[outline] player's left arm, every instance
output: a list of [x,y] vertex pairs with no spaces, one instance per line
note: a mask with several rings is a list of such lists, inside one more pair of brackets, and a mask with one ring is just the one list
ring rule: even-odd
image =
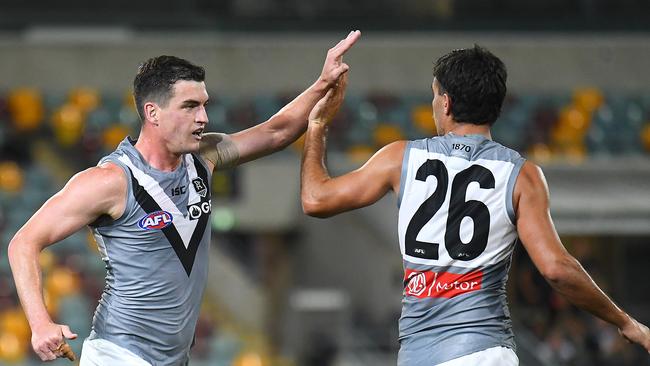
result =
[[535,265],[551,286],[573,304],[618,327],[621,335],[631,342],[639,343],[650,353],[650,332],[648,328],[634,319],[614,303],[599,287],[575,258],[563,246],[553,224],[550,214],[549,205],[549,192],[544,176],[540,168],[527,161],[522,168],[515,186],[514,199],[517,218],[517,231],[524,246]]

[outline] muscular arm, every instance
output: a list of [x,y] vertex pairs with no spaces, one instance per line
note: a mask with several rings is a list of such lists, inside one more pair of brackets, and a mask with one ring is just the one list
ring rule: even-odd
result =
[[406,142],[400,141],[389,144],[380,150],[374,155],[360,168],[356,170],[335,178],[330,177],[325,163],[326,143],[326,126],[316,123],[310,123],[306,135],[302,164],[301,179],[301,198],[303,211],[310,216],[327,217],[343,212],[370,205],[380,199],[390,190],[399,191],[402,158]]
[[549,194],[547,185],[543,174],[539,168],[530,162],[526,162],[522,168],[516,184],[514,196],[517,219],[517,228],[520,238],[532,261],[552,287],[575,305],[618,327],[621,332],[628,340],[638,342],[650,352],[650,335],[648,328],[637,322],[616,305],[597,285],[576,259],[568,253],[562,244],[552,222],[549,209]]
[[309,116],[309,122],[305,140],[301,170],[301,198],[303,211],[310,216],[325,217],[372,204],[385,195],[388,190],[399,191],[401,164],[406,141],[399,141],[388,145],[380,150],[365,164],[360,168],[347,174],[334,178],[330,177],[325,163],[326,151],[327,129],[328,124],[336,114],[343,101],[347,85],[347,74],[343,74],[337,83],[315,106]]
[[320,76],[317,81],[265,122],[245,130],[230,135],[230,141],[226,138],[212,139],[202,142],[201,153],[215,168],[232,166],[250,161],[283,149],[304,133],[307,126],[307,117],[314,106],[343,73],[347,72],[349,66],[342,61],[343,54],[353,46],[360,36],[360,31],[354,31],[329,50]]
[[124,210],[126,193],[126,179],[121,169],[113,164],[108,164],[102,167],[91,168],[74,176],[63,189],[47,201],[16,234],[9,244],[8,255],[18,294],[32,331],[32,345],[37,354],[44,360],[50,360],[55,358],[51,350],[56,348],[61,341],[61,332],[67,332],[56,327],[49,315],[43,301],[41,271],[38,259],[42,249],[63,239],[93,221],[101,215],[107,214],[115,218],[119,217]]

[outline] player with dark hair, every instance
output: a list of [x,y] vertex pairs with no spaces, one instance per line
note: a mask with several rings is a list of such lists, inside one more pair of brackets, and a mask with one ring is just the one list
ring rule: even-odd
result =
[[[134,81],[134,98],[143,124],[137,140],[126,138],[113,153],[100,160],[99,165],[76,174],[61,191],[48,200],[16,234],[9,246],[9,257],[18,293],[32,331],[32,347],[43,361],[66,355],[65,338],[75,338],[69,327],[53,322],[44,305],[38,256],[42,249],[63,239],[87,225],[91,227],[107,268],[106,285],[94,317],[91,334],[84,344],[80,365],[187,365],[207,276],[210,238],[210,183],[213,170],[234,166],[278,151],[297,139],[306,129],[308,114],[316,103],[348,68],[341,58],[361,35],[357,30],[329,50],[320,76],[316,82],[267,121],[232,135],[204,132],[208,119],[206,108],[208,101],[203,69],[177,57],[161,56],[150,59],[141,65]],[[51,218],[57,218],[56,225],[51,225]]]
[[650,351],[650,331],[618,307],[593,281],[574,257],[566,251],[556,232],[549,211],[549,192],[541,169],[512,150],[491,140],[490,127],[498,118],[506,91],[507,71],[501,60],[485,49],[476,47],[452,51],[438,59],[434,66],[432,109],[439,136],[412,141],[397,141],[382,148],[360,169],[331,179],[325,165],[327,127],[342,102],[347,75],[312,110],[305,141],[301,180],[302,209],[311,216],[326,217],[372,204],[391,190],[397,194],[399,243],[404,265],[404,286],[402,314],[399,323],[400,349],[397,363],[401,366],[462,365],[501,366],[518,364],[506,297],[506,283],[512,254],[517,238],[521,241],[536,266],[553,288],[577,306],[618,327],[620,335]]

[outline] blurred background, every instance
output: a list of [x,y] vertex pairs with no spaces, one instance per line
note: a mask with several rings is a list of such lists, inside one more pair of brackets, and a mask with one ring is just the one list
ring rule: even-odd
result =
[[[543,166],[550,185],[553,216],[564,243],[593,276],[596,282],[637,319],[650,324],[650,143],[650,2],[643,0],[527,0],[404,0],[329,0],[115,1],[90,4],[82,0],[32,1],[4,0],[0,5],[0,329],[0,365],[40,365],[30,348],[30,332],[17,298],[5,250],[15,232],[45,200],[60,189],[73,173],[92,166],[128,134],[136,136],[140,127],[131,97],[132,80],[141,61],[160,54],[174,54],[206,67],[211,131],[231,133],[264,121],[314,81],[320,71],[326,50],[353,29],[362,29],[363,37],[344,59],[351,65],[349,92],[329,135],[329,163],[332,173],[343,173],[358,166],[380,147],[395,140],[421,138],[435,133],[430,104],[433,61],[448,51],[478,43],[502,58],[509,69],[508,96],[492,137]],[[282,366],[321,366],[394,365],[398,348],[397,332],[403,276],[396,231],[397,211],[393,195],[368,208],[325,220],[306,218],[299,207],[300,140],[286,151],[213,176],[213,238],[210,276],[191,365]],[[615,328],[577,310],[549,289],[520,246],[515,252],[509,283],[509,296],[521,365],[650,365],[647,353],[622,341]],[[56,320],[70,325],[81,337],[71,343],[78,355],[104,284],[105,269],[89,232],[83,230],[42,253],[46,303]]]

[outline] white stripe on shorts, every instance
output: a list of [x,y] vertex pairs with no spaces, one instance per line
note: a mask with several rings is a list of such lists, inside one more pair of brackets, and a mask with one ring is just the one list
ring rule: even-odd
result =
[[147,362],[132,352],[109,341],[102,339],[86,339],[83,344],[80,361],[80,366],[111,366],[118,365],[141,366],[151,366],[151,364]]
[[519,366],[519,361],[517,355],[512,349],[501,346],[489,348],[484,350],[460,357],[439,364],[436,366],[515,366]]

